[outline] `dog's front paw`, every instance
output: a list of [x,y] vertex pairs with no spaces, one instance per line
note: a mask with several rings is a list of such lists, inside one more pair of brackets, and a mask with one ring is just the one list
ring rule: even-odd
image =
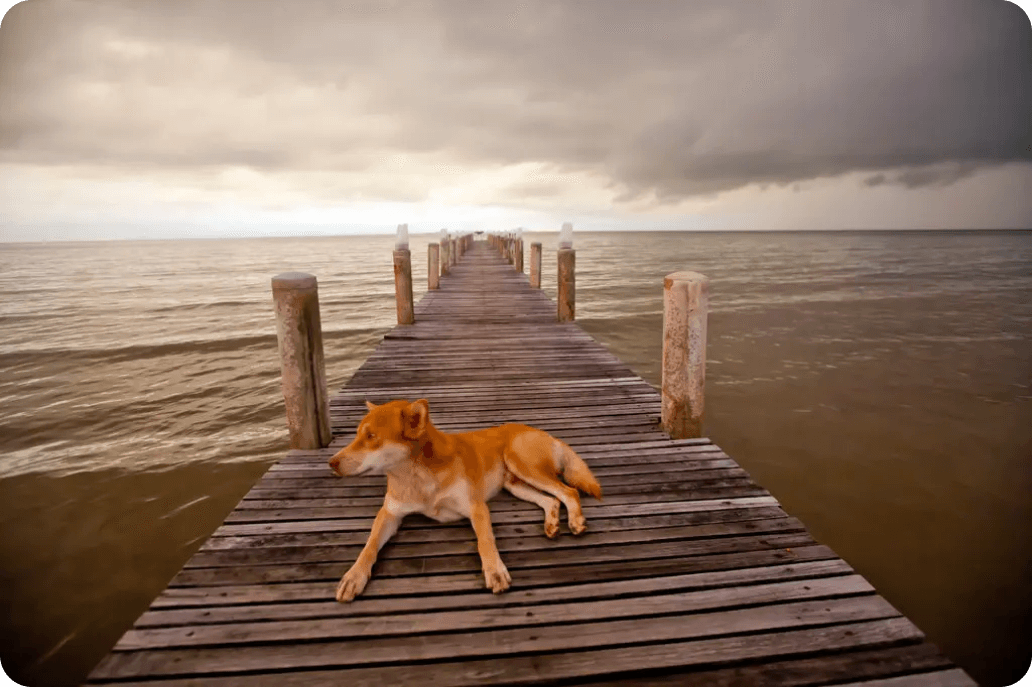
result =
[[585,518],[581,515],[569,518],[569,525],[571,532],[575,535],[583,534],[587,529],[587,524]]
[[486,586],[496,594],[500,593],[508,589],[511,583],[511,577],[505,565],[499,560],[493,567],[484,569],[484,573]]
[[369,573],[364,569],[354,565],[342,578],[337,588],[336,595],[337,602],[350,602],[363,591],[369,579]]

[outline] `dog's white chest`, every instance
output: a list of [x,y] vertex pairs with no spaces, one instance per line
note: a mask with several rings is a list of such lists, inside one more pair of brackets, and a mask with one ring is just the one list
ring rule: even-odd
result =
[[440,522],[450,522],[465,517],[470,517],[471,507],[468,485],[461,479],[456,481],[447,488],[442,490],[435,495],[424,512],[427,516]]

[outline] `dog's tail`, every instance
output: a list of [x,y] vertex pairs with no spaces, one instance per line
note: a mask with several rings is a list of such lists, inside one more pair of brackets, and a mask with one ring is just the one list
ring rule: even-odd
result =
[[563,450],[563,478],[566,483],[597,499],[602,501],[602,488],[583,459],[566,444],[562,442]]

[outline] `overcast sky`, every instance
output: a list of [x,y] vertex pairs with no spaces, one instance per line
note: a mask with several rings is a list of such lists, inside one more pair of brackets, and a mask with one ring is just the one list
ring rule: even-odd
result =
[[564,220],[582,229],[1032,228],[1032,33],[1024,11],[1005,0],[770,0],[726,2],[627,0],[380,2],[221,0],[27,0],[7,12],[0,35],[0,240],[388,231],[403,221],[414,231],[461,228],[556,230]]

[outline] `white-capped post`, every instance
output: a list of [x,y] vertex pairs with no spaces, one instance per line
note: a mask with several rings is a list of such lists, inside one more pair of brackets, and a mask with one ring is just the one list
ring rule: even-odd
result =
[[291,449],[312,450],[327,447],[332,439],[330,425],[317,282],[313,275],[296,272],[281,273],[272,278],[273,300],[281,365],[281,385],[284,397]]
[[411,266],[411,255],[408,245],[408,229],[407,224],[399,224],[397,230],[397,235],[395,248],[393,255],[396,296],[397,319],[399,324],[414,324],[413,294]]
[[567,322],[575,320],[575,252],[573,248],[573,232],[571,223],[564,223],[559,235],[557,262],[558,288],[557,301],[557,316],[559,322]]
[[664,280],[664,306],[662,380],[662,428],[675,439],[702,437],[708,302],[708,278],[701,274],[687,271],[668,274]]

